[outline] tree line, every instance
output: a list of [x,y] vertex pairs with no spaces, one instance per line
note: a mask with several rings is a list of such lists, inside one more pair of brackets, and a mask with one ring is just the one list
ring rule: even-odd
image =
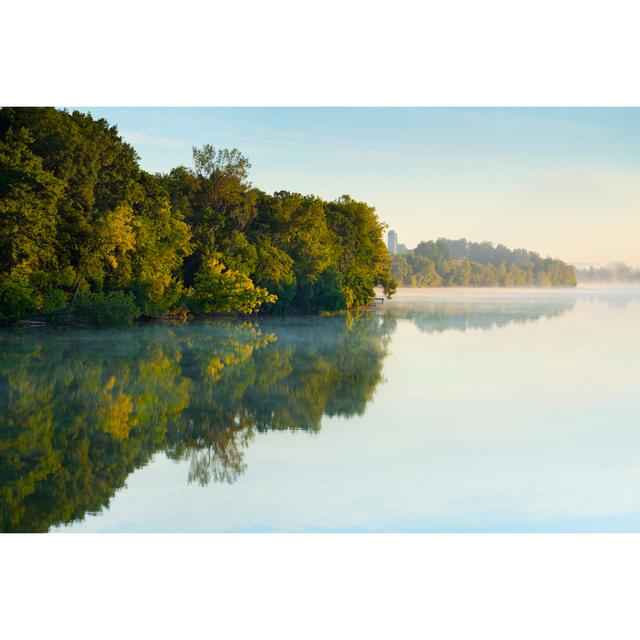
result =
[[465,239],[455,240],[441,238],[436,241],[420,242],[416,248],[407,252],[393,256],[392,275],[403,286],[422,287],[474,286],[483,287],[527,287],[534,286],[545,287],[549,286],[572,287],[576,285],[576,275],[574,267],[557,259],[543,258],[537,253],[521,249],[511,250],[499,243],[496,247],[490,242],[474,243]]
[[582,282],[599,283],[630,283],[628,284],[640,283],[640,269],[635,269],[623,263],[614,263],[606,266],[598,267],[591,266],[587,268],[577,269],[576,271],[578,279]]
[[373,208],[346,195],[329,202],[318,197],[282,191],[267,195],[249,182],[250,161],[236,149],[193,148],[193,168],[178,167],[165,174],[150,174],[140,168],[138,154],[105,119],[94,119],[90,114],[47,108],[1,108],[0,113],[0,320],[9,321],[35,314],[48,321],[74,320],[93,325],[131,324],[139,316],[155,317],[178,313],[316,312],[346,309],[371,303],[377,284],[390,296],[396,287],[390,273],[391,262],[383,240],[384,227]]

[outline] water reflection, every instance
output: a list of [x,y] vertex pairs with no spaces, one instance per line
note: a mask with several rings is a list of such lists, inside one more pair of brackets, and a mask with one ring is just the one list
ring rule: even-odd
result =
[[451,330],[463,332],[471,329],[488,330],[514,324],[525,324],[545,318],[553,318],[561,316],[574,308],[576,299],[557,299],[543,303],[532,304],[525,301],[518,302],[472,302],[461,300],[454,302],[426,302],[419,304],[388,305],[384,312],[395,320],[399,319],[410,320],[422,333],[438,333]]
[[558,316],[572,309],[574,301],[559,298],[542,304],[448,301],[384,305],[373,312],[316,318],[269,318],[249,323],[229,320],[177,325],[152,325],[124,331],[12,333],[0,334],[0,531],[46,531],[53,525],[82,520],[86,514],[101,511],[134,470],[145,465],[156,452],[163,451],[171,459],[188,462],[188,482],[205,485],[213,481],[232,483],[245,471],[244,453],[255,433],[273,430],[304,430],[315,434],[321,427],[324,416],[361,416],[383,378],[382,368],[397,321],[410,320],[424,333],[477,328],[485,329]]
[[205,485],[211,480],[232,482],[244,471],[243,451],[256,431],[291,429],[319,430],[323,415],[360,415],[382,377],[382,364],[389,338],[390,324],[368,313],[360,317],[348,316],[258,323],[214,322],[169,327],[160,325],[110,333],[76,333],[4,334],[1,339],[0,388],[0,527],[2,531],[46,531],[53,524],[72,522],[103,508],[133,470],[145,464],[156,451],[163,450],[173,459],[190,461],[189,480]]

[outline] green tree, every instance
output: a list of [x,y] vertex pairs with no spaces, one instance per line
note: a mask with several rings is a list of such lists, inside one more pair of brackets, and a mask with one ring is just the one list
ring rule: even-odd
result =
[[230,313],[236,311],[246,314],[250,314],[258,310],[262,304],[276,302],[276,296],[270,293],[265,289],[255,286],[249,277],[240,272],[225,268],[218,258],[210,258],[208,262],[203,265],[200,271],[196,274],[192,299],[192,305],[195,310],[202,313]]
[[1,273],[25,280],[32,272],[54,270],[58,267],[55,246],[58,219],[57,206],[64,192],[64,184],[42,166],[42,159],[30,151],[28,145],[34,140],[24,128],[16,132],[10,131],[5,140],[0,140],[0,267]]
[[141,185],[143,190],[139,199],[135,204],[136,215],[133,221],[135,233],[135,251],[131,258],[132,280],[131,289],[134,293],[143,314],[150,316],[164,315],[179,306],[183,295],[183,285],[180,271],[185,257],[192,253],[191,232],[180,211],[172,209],[168,194],[158,179],[144,172],[141,176]]
[[262,309],[281,312],[336,310],[370,303],[377,285],[390,297],[396,285],[382,237],[384,229],[373,208],[346,196],[328,204],[319,198],[281,191],[267,196],[249,183],[250,161],[236,149],[221,149],[208,145],[193,148],[193,169],[178,167],[166,174],[151,175],[139,169],[137,152],[119,136],[117,128],[88,114],[46,108],[0,109],[0,262],[2,318],[8,320],[33,311],[50,320],[72,320],[71,310],[80,296],[97,306],[99,295],[120,292],[133,295],[139,312],[150,317],[184,311],[185,303],[193,310],[206,309],[228,312]]
[[[575,286],[576,280],[574,268],[561,261],[548,258],[543,260],[539,254],[522,249],[511,250],[503,245],[493,246],[491,242],[473,243],[465,239],[453,240],[440,238],[436,241],[421,242],[414,250],[402,255],[394,257],[392,273],[400,274],[403,282],[410,286],[483,286],[487,287],[500,286],[508,287],[517,286]],[[430,277],[434,269],[437,274],[437,278]]]
[[346,195],[326,205],[328,226],[336,238],[338,248],[337,265],[342,281],[342,289],[347,307],[369,304],[374,296],[374,286],[380,285],[389,297],[394,293],[397,284],[391,275],[391,260],[383,240],[384,225],[380,222],[374,208],[362,202],[357,202]]

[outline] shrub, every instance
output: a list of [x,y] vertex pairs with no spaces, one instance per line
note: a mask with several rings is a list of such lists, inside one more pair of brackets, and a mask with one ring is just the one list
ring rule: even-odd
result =
[[263,303],[275,303],[278,296],[269,293],[266,289],[255,286],[252,280],[244,274],[227,268],[217,259],[215,258],[204,264],[195,277],[194,290],[190,303],[193,310],[198,313],[228,313],[239,312],[245,314],[250,314],[258,310]]
[[43,297],[42,307],[41,310],[44,315],[48,315],[56,313],[66,308],[67,304],[65,292],[60,289],[52,289],[47,291]]
[[326,269],[314,284],[314,289],[312,299],[312,305],[311,310],[319,310],[336,311],[340,309],[348,308],[352,304],[353,300],[348,299],[345,295],[345,291],[341,288],[340,276],[337,270],[333,269]]
[[141,313],[132,294],[119,291],[107,293],[91,293],[80,296],[73,305],[74,316],[81,322],[95,326],[102,327],[131,326]]
[[155,282],[140,282],[136,283],[130,287],[142,315],[153,317],[163,316],[167,314],[177,312],[181,310],[181,302],[184,295],[184,288],[181,282],[172,278],[169,283],[165,285]]
[[26,284],[13,280],[8,277],[0,276],[0,320],[11,320],[18,319],[26,313],[33,311],[34,307],[33,292]]

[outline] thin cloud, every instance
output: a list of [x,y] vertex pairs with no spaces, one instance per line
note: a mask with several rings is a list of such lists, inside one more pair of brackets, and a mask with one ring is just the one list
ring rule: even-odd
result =
[[162,148],[172,148],[170,149],[184,148],[188,146],[185,142],[177,139],[161,136],[146,132],[123,129],[120,132],[121,136],[128,142],[134,146],[139,145],[150,146]]

